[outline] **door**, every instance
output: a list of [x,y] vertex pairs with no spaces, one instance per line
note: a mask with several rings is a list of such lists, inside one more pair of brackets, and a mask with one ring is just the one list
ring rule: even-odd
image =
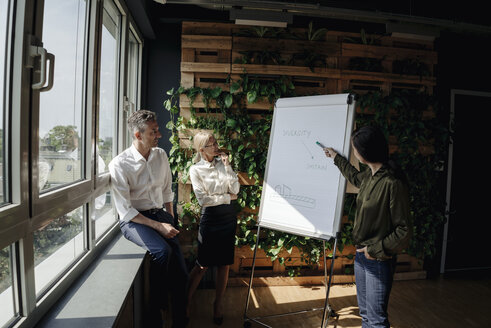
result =
[[486,253],[489,245],[487,225],[490,219],[487,200],[489,194],[488,181],[488,167],[486,159],[489,151],[486,146],[489,138],[487,133],[489,126],[486,113],[491,112],[491,93],[478,92],[459,90],[452,90],[451,114],[454,118],[452,143],[449,150],[449,172],[447,190],[447,199],[448,221],[445,227],[441,272],[491,268],[491,257]]

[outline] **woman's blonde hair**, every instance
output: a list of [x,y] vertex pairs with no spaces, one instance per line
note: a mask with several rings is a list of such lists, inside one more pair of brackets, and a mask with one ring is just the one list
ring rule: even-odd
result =
[[200,132],[196,133],[193,139],[193,147],[196,152],[196,154],[194,158],[194,163],[196,163],[200,161],[201,160],[201,156],[200,149],[205,147],[205,146],[213,136],[213,134],[207,131],[198,131]]

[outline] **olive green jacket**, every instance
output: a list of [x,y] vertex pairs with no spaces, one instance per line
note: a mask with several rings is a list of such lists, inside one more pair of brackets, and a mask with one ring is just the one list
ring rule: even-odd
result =
[[387,259],[407,247],[412,232],[412,221],[410,215],[408,188],[403,181],[395,178],[388,167],[384,165],[373,175],[370,169],[359,171],[340,155],[334,157],[334,162],[343,175],[350,183],[359,188],[359,192],[356,199],[356,211],[353,229],[353,240],[356,246],[367,246],[368,255],[380,260]]

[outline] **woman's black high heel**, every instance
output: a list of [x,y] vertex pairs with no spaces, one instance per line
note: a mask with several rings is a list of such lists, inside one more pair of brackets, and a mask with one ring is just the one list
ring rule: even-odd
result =
[[215,317],[216,308],[216,304],[214,301],[214,311],[213,322],[217,325],[221,325],[223,322],[223,315],[218,317],[216,315]]
[[213,322],[217,325],[222,325],[223,321],[223,316],[219,317],[213,317]]

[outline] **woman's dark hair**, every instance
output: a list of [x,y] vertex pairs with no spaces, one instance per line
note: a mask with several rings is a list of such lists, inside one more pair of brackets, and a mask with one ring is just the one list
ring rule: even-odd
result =
[[388,166],[396,178],[400,179],[407,183],[407,179],[403,171],[394,161],[389,159],[389,152],[387,140],[380,128],[373,126],[363,126],[353,132],[351,138],[353,145],[361,156],[367,161],[371,163],[382,163]]
[[386,163],[389,157],[388,144],[386,139],[384,135],[381,130],[377,127],[373,126],[363,126],[353,132],[351,139],[354,146],[360,155],[367,161],[373,163]]

